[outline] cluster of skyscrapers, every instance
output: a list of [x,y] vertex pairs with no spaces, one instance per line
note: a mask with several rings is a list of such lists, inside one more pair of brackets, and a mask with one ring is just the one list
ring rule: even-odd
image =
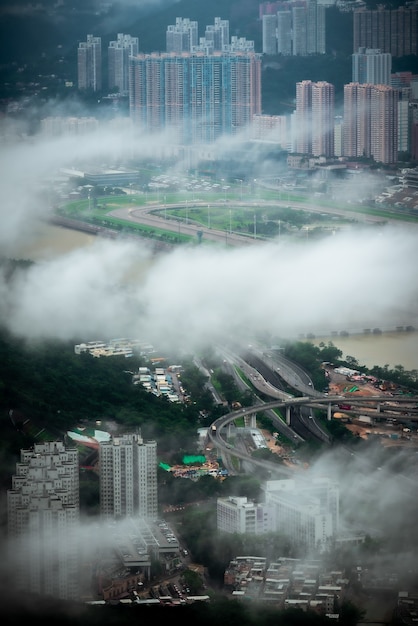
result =
[[[79,499],[79,460],[77,448],[68,447],[59,441],[36,443],[32,449],[21,450],[21,459],[16,465],[16,473],[12,478],[12,488],[7,492],[8,515],[8,541],[11,576],[17,589],[63,599],[78,600],[82,591],[80,584],[83,560],[89,558],[83,552],[81,543]],[[154,441],[144,442],[139,433],[116,436],[100,443],[99,454],[100,497],[101,517],[103,521],[127,519],[135,519],[153,523],[157,518],[157,466],[156,445]]]
[[380,49],[383,53],[389,53],[394,57],[400,57],[418,54],[418,7],[411,2],[410,5],[396,8],[386,8],[383,4],[373,11],[365,8],[355,11],[353,15],[353,44],[354,52],[360,47]]
[[[259,16],[263,23],[263,52],[268,54],[303,55],[325,53],[326,8],[334,3],[331,0],[277,0],[262,2],[259,6]],[[389,53],[394,57],[418,55],[418,6],[413,2],[408,2],[403,6],[394,8],[384,4],[378,4],[376,9],[368,9],[365,3],[348,3],[353,14],[353,52],[356,53],[359,48],[379,49],[385,53]],[[344,2],[339,1],[338,5],[343,8]]]
[[[418,149],[415,130],[418,107],[414,107],[414,90],[410,83],[394,84],[391,69],[393,55],[415,50],[418,38],[417,9],[404,7],[396,10],[354,11],[354,38],[358,45],[352,56],[352,82],[344,87],[344,111],[336,115],[334,86],[328,82],[304,80],[296,84],[296,108],[291,116],[268,116],[262,114],[261,88],[262,72],[262,54],[254,52],[254,42],[241,37],[230,37],[228,21],[217,17],[211,25],[206,26],[203,37],[199,37],[197,21],[180,18],[166,30],[166,52],[139,53],[138,38],[119,33],[116,40],[108,44],[108,87],[129,98],[129,110],[132,123],[154,134],[170,129],[173,145],[205,145],[213,143],[223,135],[238,135],[251,140],[269,140],[279,143],[283,149],[295,154],[329,158],[342,157],[354,158],[367,157],[384,164],[396,164],[399,152],[410,152],[412,157]],[[268,54],[304,55],[325,53],[325,6],[314,0],[281,0],[268,5],[268,10],[262,15],[263,53]],[[101,39],[88,34],[86,42],[80,43],[78,53],[79,89],[101,90]],[[403,35],[405,49],[394,48],[394,39],[401,39]]]
[[306,56],[316,54],[326,54],[326,24],[325,20],[326,14],[326,7],[315,0],[283,0],[274,4],[275,13],[267,13],[262,16],[262,37],[263,53],[271,55],[279,54],[287,56]]

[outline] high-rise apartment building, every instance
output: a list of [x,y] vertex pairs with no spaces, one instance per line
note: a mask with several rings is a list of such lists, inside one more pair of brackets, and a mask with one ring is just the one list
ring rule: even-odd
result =
[[325,6],[314,0],[285,0],[276,3],[276,12],[265,12],[262,16],[262,38],[263,54],[277,54],[300,56],[306,56],[314,54],[326,54],[326,35]]
[[187,18],[185,19],[178,17],[175,24],[167,26],[166,37],[166,51],[169,53],[191,52],[194,46],[198,45],[198,23]]
[[206,26],[204,39],[208,42],[212,43],[211,47],[212,51],[223,51],[230,41],[229,30],[229,20],[223,20],[219,17],[216,17],[213,25]]
[[326,50],[326,37],[325,6],[315,0],[307,0],[306,9],[306,15],[307,25],[306,29],[307,43],[307,54],[325,54]]
[[399,89],[398,90],[398,152],[407,153],[409,154],[410,150],[410,142],[411,116],[410,112],[411,94],[411,87],[404,87]]
[[292,55],[297,56],[307,56],[307,16],[306,7],[297,5],[292,7]]
[[277,53],[283,55],[288,56],[292,55],[292,12],[289,10],[284,10],[277,13]]
[[78,63],[78,90],[85,90],[100,91],[102,88],[102,53],[101,38],[88,34],[86,42],[80,42],[78,48],[77,65]]
[[294,121],[293,128],[296,133],[296,137],[293,137],[294,151],[301,154],[311,154],[312,150],[312,81],[307,80],[296,83],[296,108],[294,116]]
[[349,157],[372,157],[375,161],[387,164],[396,163],[398,150],[398,91],[386,85],[376,85],[351,83],[344,86],[344,120],[343,143],[343,155]]
[[410,6],[404,6],[394,9],[388,9],[383,6],[375,10],[359,9],[353,13],[353,51],[357,52],[359,48],[379,49],[383,52],[390,53],[394,58],[418,54],[418,8],[415,4]]
[[254,115],[261,113],[261,55],[243,50],[233,50],[236,46],[231,44],[231,50],[225,53],[217,52],[210,54],[200,52],[177,55],[161,53],[140,54],[130,60],[130,113],[132,121],[152,132],[170,129],[176,134],[176,142],[186,144],[203,144],[213,142],[223,134],[236,134],[251,123]]
[[385,85],[378,85],[373,87],[372,93],[371,110],[371,154],[375,161],[386,164],[392,164],[397,162],[398,158],[398,102],[399,96],[398,91]]
[[344,111],[343,134],[343,155],[349,157],[371,157],[371,98],[373,86],[367,84],[351,83],[344,86]]
[[317,156],[334,157],[334,86],[324,81],[315,83],[307,80],[296,83],[296,108],[294,118],[293,131],[295,135],[293,139],[293,148],[296,153]]
[[277,54],[278,49],[277,48],[278,34],[277,27],[277,19],[276,15],[267,14],[262,16],[262,50],[263,54],[269,55],[273,55]]
[[12,487],[7,493],[8,519],[8,533],[12,574],[17,589],[67,600],[79,600],[79,590],[80,557],[77,536],[79,526],[79,478],[78,453],[76,449],[66,448],[62,442],[55,441],[35,444],[33,449],[21,450],[21,459],[16,465],[16,473],[12,478]]
[[326,81],[313,83],[312,88],[312,155],[317,156],[334,157],[334,86]]
[[121,95],[127,95],[129,91],[129,57],[138,55],[138,47],[139,43],[138,38],[119,33],[116,41],[110,41],[108,48],[108,86],[111,91],[116,87]]
[[99,452],[100,482],[100,501],[101,513],[104,518],[117,519],[127,517],[136,517],[151,521],[156,520],[158,516],[157,483],[157,466],[156,445],[155,441],[144,442],[139,432],[118,436],[114,436],[108,441],[100,443]]
[[352,82],[374,84],[380,84],[391,85],[392,54],[388,53],[383,53],[378,49],[372,49],[360,48],[357,53],[352,54]]

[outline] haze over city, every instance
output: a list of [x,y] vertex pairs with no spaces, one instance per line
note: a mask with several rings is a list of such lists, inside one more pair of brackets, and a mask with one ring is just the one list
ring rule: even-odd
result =
[[[260,335],[280,340],[293,340],[304,334],[325,331],[418,325],[418,284],[415,276],[418,265],[417,227],[415,223],[363,224],[359,222],[317,239],[279,237],[240,247],[217,245],[191,243],[155,254],[152,242],[121,237],[114,239],[97,237],[70,252],[47,252],[36,262],[15,270],[12,278],[5,267],[0,268],[0,320],[13,335],[32,342],[47,340],[96,340],[122,336],[144,340],[173,355],[187,355],[235,342],[243,347]],[[155,159],[164,146],[174,143],[174,135],[170,128],[153,135],[143,128],[133,128],[124,116],[116,116],[97,131],[51,138],[40,132],[29,134],[30,121],[40,113],[35,107],[27,110],[27,119],[14,120],[5,115],[0,124],[3,140],[0,144],[0,246],[2,258],[26,260],[26,252],[37,239],[40,226],[55,214],[48,191],[62,169],[120,165],[126,160]],[[412,479],[398,473],[397,467],[407,465],[405,450],[383,459],[380,449],[369,448],[363,457],[361,445],[356,456],[333,449],[314,458],[309,473],[314,476],[332,476],[338,483],[343,497],[340,526],[387,540],[388,554],[376,556],[409,576],[416,566],[415,487]],[[77,538],[86,561],[107,543],[111,546],[115,534],[127,532],[122,521],[108,533],[103,527],[98,534],[96,522],[82,518]],[[375,184],[374,176],[365,172],[357,186],[351,182],[332,199],[334,204],[347,201],[347,192],[366,197]],[[252,177],[258,179],[280,173],[283,166],[269,160],[257,160]],[[237,137],[221,136],[213,146],[213,152],[223,158],[242,141]],[[176,0],[143,0],[138,4],[145,12],[180,3]],[[47,102],[49,116],[65,115],[69,110],[61,103]],[[77,98],[70,104],[80,117],[91,113]],[[164,170],[169,174],[180,173],[187,168],[181,160]],[[3,580],[10,572],[10,563],[5,557],[0,570]],[[114,5],[128,11],[135,4],[132,0],[122,0]],[[116,27],[112,17],[108,32]],[[11,5],[3,11],[13,13]]]
[[[237,249],[191,245],[152,258],[152,250],[145,241],[140,246],[124,240],[112,241],[99,239],[87,247],[43,261],[27,269],[10,284],[3,280],[2,317],[13,331],[28,338],[125,336],[146,337],[158,344],[162,341],[174,349],[193,350],[207,342],[213,344],[226,337],[251,335],[262,330],[274,336],[290,337],[320,329],[373,327],[412,323],[415,318],[418,288],[414,279],[418,252],[415,227],[389,226],[381,227],[356,227],[321,240],[283,243],[279,240]],[[2,228],[0,235],[3,254],[13,257],[23,245],[29,245],[38,218],[47,219],[52,213],[45,192],[45,182],[60,169],[78,162],[116,162],[126,151],[148,152],[168,139],[163,134],[157,139],[143,134],[133,137],[129,130],[115,124],[115,128],[84,136],[82,141],[73,137],[63,137],[52,140],[36,136],[27,141],[3,144],[1,148]],[[263,168],[258,163],[257,175],[262,178]]]

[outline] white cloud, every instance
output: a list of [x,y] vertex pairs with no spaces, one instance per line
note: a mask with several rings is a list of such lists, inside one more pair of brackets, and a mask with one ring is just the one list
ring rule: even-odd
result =
[[[418,259],[417,232],[414,226],[387,226],[371,228],[355,228],[318,241],[306,239],[297,243],[283,243],[283,239],[264,244],[232,249],[206,245],[185,247],[154,257],[147,245],[123,241],[98,240],[75,251],[49,257],[16,276],[12,283],[1,282],[2,299],[0,313],[15,333],[36,337],[64,337],[135,336],[170,345],[174,349],[197,346],[263,330],[284,337],[325,329],[363,328],[390,323],[412,323],[418,299],[415,271]],[[0,245],[4,256],[13,256],[23,243],[27,245],[39,225],[39,218],[47,218],[51,210],[45,198],[38,194],[39,185],[61,167],[87,163],[119,162],[127,155],[152,153],[155,147],[171,141],[165,134],[151,139],[142,133],[133,134],[130,126],[114,124],[82,138],[63,137],[47,140],[38,137],[5,145],[0,151],[1,218]]]

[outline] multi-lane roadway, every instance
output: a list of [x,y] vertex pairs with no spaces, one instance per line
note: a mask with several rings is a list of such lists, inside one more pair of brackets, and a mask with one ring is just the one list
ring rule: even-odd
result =
[[[257,401],[253,406],[241,408],[221,417],[212,424],[209,430],[209,437],[225,458],[232,454],[243,462],[255,464],[275,474],[290,474],[287,467],[268,462],[255,460],[241,448],[232,448],[226,437],[227,427],[239,418],[248,417],[262,411],[270,416],[278,431],[295,443],[313,437],[329,444],[331,440],[329,435],[314,418],[312,409],[322,409],[332,413],[345,398],[339,395],[325,395],[314,390],[308,374],[300,367],[282,356],[274,357],[251,347],[243,357],[222,348],[225,364],[232,372],[237,365],[260,393],[275,399],[270,402],[265,402],[257,396]],[[368,413],[364,406],[371,405],[374,417],[383,406],[387,410],[387,394],[351,399],[352,412]],[[400,421],[418,420],[418,416],[415,410],[406,412],[404,406],[418,403],[418,398],[400,398],[397,406],[391,408],[391,415]],[[304,394],[299,397],[292,396],[277,385],[278,369],[288,385]],[[283,409],[286,414],[294,418],[284,421],[273,409]]]

